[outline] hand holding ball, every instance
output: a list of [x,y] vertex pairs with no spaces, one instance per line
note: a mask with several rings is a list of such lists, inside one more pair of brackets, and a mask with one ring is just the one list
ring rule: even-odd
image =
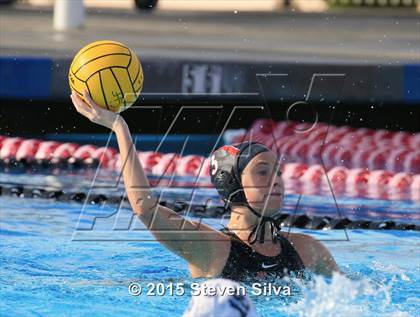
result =
[[102,108],[93,101],[85,89],[83,92],[83,100],[76,92],[72,91],[71,97],[73,104],[78,112],[87,118],[94,123],[104,126],[113,130],[117,127],[118,123],[125,122],[119,114]]
[[97,41],[86,46],[79,51],[74,58],[71,64],[69,72],[69,82],[71,90],[73,91],[89,105],[82,92],[85,90],[90,94],[92,101],[102,108],[119,113],[130,107],[137,99],[142,89],[144,77],[141,65],[135,53],[123,44],[112,41]]

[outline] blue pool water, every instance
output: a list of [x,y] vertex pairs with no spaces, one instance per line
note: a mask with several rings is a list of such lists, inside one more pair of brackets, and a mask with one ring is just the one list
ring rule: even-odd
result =
[[[149,282],[176,283],[188,284],[196,280],[190,279],[185,262],[172,254],[157,243],[151,240],[151,235],[139,223],[136,230],[130,230],[130,241],[124,241],[124,236],[105,221],[94,226],[94,230],[88,231],[78,239],[75,230],[78,224],[89,221],[89,217],[85,219],[80,219],[82,204],[66,203],[45,200],[8,197],[0,197],[1,223],[0,316],[180,316],[189,302],[188,292],[183,296],[160,296],[150,297],[143,294],[136,297],[129,294],[128,289],[129,282],[138,282],[144,286]],[[346,241],[342,230],[330,231],[314,231],[300,230],[322,240],[331,251],[345,276],[337,275],[330,279],[316,277],[310,282],[300,285],[296,282],[270,281],[277,284],[288,283],[292,288],[292,296],[252,296],[260,315],[266,316],[418,316],[420,311],[419,289],[420,285],[420,272],[419,233],[407,231],[382,231],[348,230],[349,241]],[[108,215],[114,210],[110,207],[86,206],[84,215]],[[217,227],[219,222],[215,220],[207,220],[211,225]],[[123,210],[124,215],[130,215],[130,210]],[[105,237],[104,242],[97,237]]]

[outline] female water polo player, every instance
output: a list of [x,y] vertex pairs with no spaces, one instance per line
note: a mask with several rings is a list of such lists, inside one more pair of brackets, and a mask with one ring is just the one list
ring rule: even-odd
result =
[[93,122],[112,129],[116,135],[121,157],[124,162],[123,175],[127,195],[133,211],[161,244],[187,261],[192,277],[221,277],[238,280],[268,276],[282,277],[287,273],[293,272],[301,273],[305,268],[319,274],[331,275],[338,268],[332,256],[322,244],[309,236],[302,234],[282,233],[276,219],[282,207],[284,192],[284,186],[276,155],[262,144],[248,142],[233,146],[225,146],[217,150],[212,154],[210,166],[211,179],[222,198],[231,207],[231,217],[227,228],[218,231],[206,225],[188,221],[172,210],[159,204],[157,198],[153,195],[143,168],[138,157],[127,125],[122,117],[115,113],[101,108],[94,103],[87,92],[83,92],[86,103],[74,92],[71,96],[76,110]]

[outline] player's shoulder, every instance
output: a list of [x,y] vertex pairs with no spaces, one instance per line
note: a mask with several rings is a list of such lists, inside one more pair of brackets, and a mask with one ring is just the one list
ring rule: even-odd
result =
[[282,236],[287,238],[290,242],[309,242],[316,241],[316,239],[315,239],[309,235],[301,233],[293,233],[281,232]]
[[319,247],[320,243],[320,242],[311,236],[306,234],[300,233],[282,233],[283,236],[287,238],[296,249],[301,250],[302,248],[306,249],[311,248],[315,248]]

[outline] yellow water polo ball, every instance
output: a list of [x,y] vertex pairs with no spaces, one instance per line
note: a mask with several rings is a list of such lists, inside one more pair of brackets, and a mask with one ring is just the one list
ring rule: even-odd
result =
[[84,47],[77,53],[72,62],[69,71],[69,80],[70,88],[82,97],[83,90],[87,90],[95,103],[104,108],[116,112],[120,112],[130,107],[137,99],[142,89],[144,78],[141,64],[134,52],[124,44],[113,41],[106,40],[94,42]]

